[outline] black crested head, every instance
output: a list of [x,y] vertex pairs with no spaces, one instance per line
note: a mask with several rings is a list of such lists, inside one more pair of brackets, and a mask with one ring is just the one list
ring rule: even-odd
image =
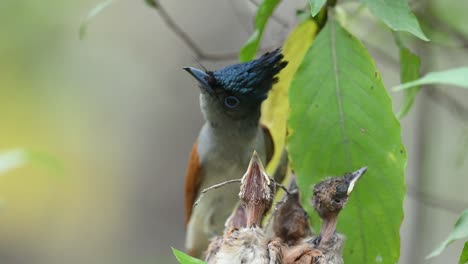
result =
[[277,74],[286,66],[288,62],[283,60],[284,57],[280,49],[276,49],[275,51],[266,53],[260,57],[249,62],[231,65],[213,72],[208,73],[213,77],[209,82],[214,91],[220,89],[233,94],[248,97],[262,101],[267,97],[267,93],[271,90],[273,84],[277,82],[278,80]]

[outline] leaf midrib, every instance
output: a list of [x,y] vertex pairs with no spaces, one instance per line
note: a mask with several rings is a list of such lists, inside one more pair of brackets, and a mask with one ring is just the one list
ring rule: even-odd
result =
[[[332,60],[335,80],[335,86],[336,96],[338,104],[338,108],[340,121],[340,125],[342,134],[345,151],[346,158],[348,163],[348,168],[351,169],[352,167],[352,163],[350,149],[350,143],[346,133],[345,124],[340,85],[337,55],[336,54],[337,47],[336,47],[335,24],[336,22],[333,18],[329,19],[330,27],[330,40]],[[358,217],[362,220],[359,221],[360,225],[360,234],[362,243],[363,263],[367,263],[367,250],[366,246],[365,237],[363,233],[363,223],[362,208],[360,205],[360,197],[356,194]]]

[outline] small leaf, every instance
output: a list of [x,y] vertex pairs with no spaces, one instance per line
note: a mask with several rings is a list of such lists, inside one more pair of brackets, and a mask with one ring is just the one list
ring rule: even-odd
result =
[[[402,83],[409,82],[415,80],[420,77],[420,58],[404,46],[400,45],[400,78]],[[414,102],[416,96],[420,89],[419,85],[404,91],[404,95],[403,102],[396,116],[400,119],[404,117],[408,113]]]
[[446,240],[443,242],[426,257],[426,259],[432,258],[441,254],[444,249],[451,243],[456,240],[468,238],[468,210],[465,210],[461,215],[457,221],[453,229]]
[[403,201],[405,193],[404,171],[406,166],[407,156],[401,137],[401,127],[392,110],[392,103],[371,57],[361,42],[339,25],[334,18],[329,18],[325,26],[320,32],[307,52],[292,81],[290,89],[290,107],[288,148],[293,168],[296,174],[306,209],[312,217],[312,223],[318,228],[319,218],[310,205],[312,194],[312,186],[328,176],[339,176],[367,165],[368,170],[356,187],[351,196],[346,207],[340,214],[338,224],[338,231],[347,236],[344,248],[344,263],[375,263],[376,259],[384,263],[398,263],[400,251],[400,226],[403,216]]
[[421,29],[416,17],[412,12],[408,4],[407,0],[360,0],[364,2],[373,14],[384,22],[388,26],[393,30],[398,31],[405,31],[410,33],[423,40],[427,41],[429,40],[426,36]]
[[182,264],[202,264],[207,262],[205,262],[200,260],[192,257],[186,254],[185,253],[174,248],[172,248],[173,253],[178,261]]
[[305,54],[314,39],[318,29],[317,25],[313,20],[308,19],[298,25],[290,34],[283,45],[282,52],[286,61],[288,61],[288,65],[278,75],[279,81],[273,87],[269,94],[267,99],[262,105],[262,110],[261,123],[268,127],[272,135],[275,148],[275,152],[272,160],[268,163],[267,170],[270,174],[274,172],[278,164],[281,155],[281,151],[284,147],[286,138],[287,124],[287,118],[289,114],[289,105],[288,94],[291,81]]
[[114,0],[106,0],[98,4],[92,9],[90,10],[80,26],[79,33],[79,35],[80,39],[84,39],[85,35],[86,37],[87,28],[92,19],[96,16],[106,8],[116,1]]
[[310,11],[313,18],[314,17],[319,13],[323,6],[326,2],[328,0],[309,0],[310,7]]
[[460,257],[459,264],[467,264],[468,262],[468,240],[467,243],[466,241]]
[[426,73],[426,75],[419,79],[399,85],[392,88],[393,91],[397,91],[407,89],[416,86],[420,85],[435,84],[444,84],[462,87],[463,88],[468,88],[468,67],[460,67],[462,68],[457,68],[443,71]]
[[274,10],[279,3],[279,0],[263,0],[258,8],[255,19],[255,30],[241,49],[239,56],[240,61],[243,62],[249,61],[253,59],[258,48],[266,25],[270,16],[271,16]]
[[145,0],[145,3],[149,6],[153,8],[157,8],[159,7],[159,3],[155,0]]

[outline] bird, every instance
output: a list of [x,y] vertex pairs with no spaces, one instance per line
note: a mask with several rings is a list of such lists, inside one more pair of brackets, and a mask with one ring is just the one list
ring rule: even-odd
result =
[[277,210],[274,212],[273,227],[274,235],[283,241],[286,245],[290,246],[295,245],[302,240],[312,236],[313,233],[309,224],[309,216],[301,204],[299,191],[295,176],[292,176],[288,191],[283,200],[278,206]]
[[322,252],[316,249],[314,245],[307,242],[311,240],[314,236],[313,232],[309,224],[309,216],[302,206],[299,191],[296,180],[296,178],[293,174],[288,192],[282,202],[278,206],[277,210],[274,212],[273,229],[275,238],[284,243],[283,250],[283,260],[285,264],[307,264],[314,263],[322,256]]
[[196,79],[200,88],[200,105],[205,121],[191,152],[185,180],[184,199],[186,234],[185,246],[189,255],[200,258],[208,245],[210,237],[222,234],[223,224],[234,207],[237,200],[236,191],[232,189],[222,189],[211,191],[204,198],[194,209],[192,207],[201,190],[221,182],[237,178],[242,174],[249,163],[251,154],[255,148],[263,162],[267,163],[273,157],[274,147],[272,137],[267,128],[259,124],[262,103],[266,98],[274,83],[278,81],[277,75],[287,64],[280,49],[266,53],[253,61],[230,65],[215,71],[202,70],[190,67],[184,67],[186,71]]
[[340,212],[344,207],[357,182],[367,170],[367,167],[363,167],[351,173],[347,173],[343,176],[326,179],[322,181],[314,186],[312,204],[315,210],[323,221],[322,224],[320,235],[312,240],[311,241],[315,246],[315,248],[321,251],[324,256],[316,263],[323,264],[343,264],[342,250],[344,244],[345,236],[336,232],[337,219]]
[[[336,232],[336,226],[339,213],[344,207],[357,182],[367,170],[366,166],[354,172],[348,173],[340,177],[327,178],[315,185],[313,191],[312,204],[315,210],[322,219],[322,226],[319,236],[305,237],[301,240],[295,240],[295,244],[290,244],[284,250],[284,264],[343,264],[342,250],[344,245],[345,236]],[[301,216],[298,213],[296,217]],[[282,234],[280,231],[278,235]]]
[[[206,261],[210,264],[245,263],[272,264],[278,264],[283,263],[282,249],[283,245],[278,241],[272,241],[267,238],[261,226],[261,222],[265,214],[271,207],[273,202],[275,191],[275,183],[265,171],[262,162],[256,152],[254,152],[246,173],[242,178],[239,196],[242,208],[246,211],[235,209],[232,217],[245,217],[246,226],[242,227],[227,226],[222,238],[215,238],[210,245]],[[233,225],[233,220],[227,222]]]

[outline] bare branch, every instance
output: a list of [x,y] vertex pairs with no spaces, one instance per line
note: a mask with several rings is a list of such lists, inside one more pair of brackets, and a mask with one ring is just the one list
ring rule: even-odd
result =
[[[228,60],[235,60],[239,57],[237,52],[216,54],[204,52],[186,32],[178,25],[159,1],[155,1],[157,6],[155,9],[163,20],[168,28],[182,40],[192,51],[195,55],[197,60],[213,61]],[[267,48],[265,49],[261,49],[258,51],[263,53],[270,50],[275,48]]]
[[199,202],[200,202],[203,197],[205,193],[211,190],[217,189],[222,187],[228,184],[235,183],[240,183],[241,181],[241,179],[232,179],[234,180],[230,180],[222,182],[218,184],[216,184],[201,191],[200,195],[196,202],[193,205],[193,207],[197,206]]

